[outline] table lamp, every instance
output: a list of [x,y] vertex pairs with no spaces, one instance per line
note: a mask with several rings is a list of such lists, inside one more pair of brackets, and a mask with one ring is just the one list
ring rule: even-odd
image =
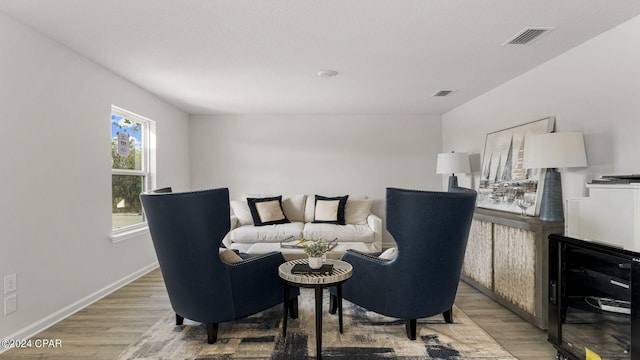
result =
[[561,175],[556,168],[581,167],[587,167],[587,162],[583,134],[579,132],[561,132],[526,136],[523,163],[524,168],[547,168],[546,172],[539,216],[541,221],[564,221],[562,194]]
[[457,187],[458,185],[456,173],[470,173],[470,165],[468,153],[463,153],[461,152],[457,153],[453,152],[447,153],[441,153],[437,155],[437,159],[436,174],[450,174],[448,187],[449,191],[453,187]]

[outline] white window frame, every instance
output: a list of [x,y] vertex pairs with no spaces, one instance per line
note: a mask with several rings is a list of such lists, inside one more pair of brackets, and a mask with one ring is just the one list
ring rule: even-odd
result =
[[[112,114],[126,118],[139,123],[143,124],[142,139],[143,148],[142,149],[142,163],[141,170],[111,169],[111,176],[116,175],[127,175],[142,176],[144,180],[143,187],[143,191],[147,191],[155,187],[156,182],[155,159],[156,161],[155,121],[122,108],[112,105],[109,120]],[[110,238],[114,243],[136,237],[143,234],[148,233],[148,226],[143,212],[143,221],[140,223],[112,230]],[[114,198],[112,193],[110,199]]]

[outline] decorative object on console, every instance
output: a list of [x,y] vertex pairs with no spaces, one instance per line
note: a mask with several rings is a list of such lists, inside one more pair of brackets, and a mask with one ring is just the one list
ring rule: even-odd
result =
[[469,173],[470,169],[469,154],[461,152],[457,153],[453,152],[447,153],[441,153],[437,155],[436,174],[451,174],[449,180],[448,189],[458,186],[457,177],[454,173]]
[[515,201],[523,193],[532,192],[536,193],[535,202],[527,214],[535,216],[539,211],[542,190],[538,191],[544,186],[543,179],[545,169],[526,169],[523,164],[523,158],[527,152],[525,145],[532,135],[549,133],[554,129],[555,117],[549,117],[539,120],[487,134],[482,162],[480,183],[478,191],[478,207],[517,213],[521,212]]
[[535,202],[535,193],[529,193],[525,192],[520,195],[521,196],[516,197],[515,201],[518,207],[520,207],[522,212],[520,216],[520,218],[524,220],[528,219],[527,213],[526,212],[528,208],[532,206]]
[[529,137],[525,148],[524,167],[531,169],[546,168],[545,183],[543,190],[540,212],[540,219],[543,221],[564,221],[564,216],[562,194],[561,176],[556,168],[577,167],[586,167],[587,163],[583,135],[579,132],[561,132],[559,133],[553,133],[537,135]]

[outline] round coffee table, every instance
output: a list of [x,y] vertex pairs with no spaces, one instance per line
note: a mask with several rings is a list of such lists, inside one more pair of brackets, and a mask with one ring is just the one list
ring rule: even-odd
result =
[[352,276],[353,270],[351,264],[338,260],[327,260],[326,264],[333,264],[333,269],[331,274],[292,274],[291,270],[295,264],[308,264],[308,259],[298,259],[282,263],[278,268],[279,275],[285,284],[283,323],[283,336],[286,337],[288,307],[289,303],[286,299],[289,299],[290,286],[302,287],[315,289],[316,346],[317,354],[316,359],[321,360],[322,326],[322,292],[324,288],[336,286],[337,290],[339,319],[339,329],[341,334],[343,330],[342,305],[342,291],[341,284],[347,280]]

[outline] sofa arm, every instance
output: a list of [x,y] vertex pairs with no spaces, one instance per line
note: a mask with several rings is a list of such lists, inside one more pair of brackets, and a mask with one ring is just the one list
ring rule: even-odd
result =
[[382,251],[382,222],[381,218],[373,214],[369,214],[367,218],[367,222],[369,226],[374,232],[374,241],[375,251]]

